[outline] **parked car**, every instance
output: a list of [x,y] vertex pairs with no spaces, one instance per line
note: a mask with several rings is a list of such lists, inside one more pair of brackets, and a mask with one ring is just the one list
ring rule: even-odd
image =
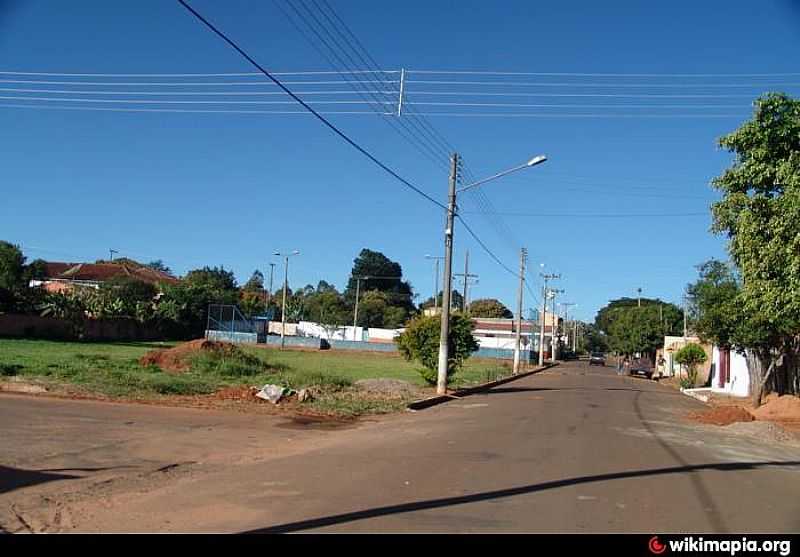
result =
[[633,360],[628,371],[629,375],[640,375],[644,376],[649,379],[652,379],[654,371],[652,363],[646,358],[640,358]]
[[599,365],[604,366],[606,365],[605,361],[605,357],[603,353],[596,352],[591,354],[589,361],[589,365]]

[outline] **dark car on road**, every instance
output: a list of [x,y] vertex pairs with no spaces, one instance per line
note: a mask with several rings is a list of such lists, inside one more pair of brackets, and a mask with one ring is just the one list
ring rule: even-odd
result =
[[596,352],[591,354],[589,361],[589,365],[598,365],[605,366],[605,357],[603,353],[598,353]]
[[653,375],[653,366],[649,359],[645,358],[641,358],[637,359],[634,359],[629,368],[628,373],[630,375],[642,375],[649,379],[651,379]]

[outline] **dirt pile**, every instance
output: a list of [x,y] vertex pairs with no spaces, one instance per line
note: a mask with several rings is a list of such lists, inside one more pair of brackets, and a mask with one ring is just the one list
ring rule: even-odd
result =
[[693,420],[700,423],[724,426],[738,422],[749,422],[755,419],[753,415],[746,410],[742,408],[734,406],[723,406],[713,408],[704,412],[692,413],[689,417]]
[[355,386],[361,390],[368,392],[390,396],[400,397],[415,396],[420,394],[422,389],[411,383],[406,381],[394,379],[380,378],[374,379],[363,379],[355,382]]
[[234,356],[242,351],[235,344],[198,339],[181,344],[169,349],[162,349],[150,351],[140,358],[139,363],[143,366],[155,365],[167,372],[178,373],[189,371],[192,358],[198,354],[207,353],[214,353],[224,356]]
[[776,395],[771,395],[767,397],[766,403],[761,406],[752,412],[758,420],[765,420],[783,422],[791,422],[800,423],[800,397],[789,395],[778,396]]

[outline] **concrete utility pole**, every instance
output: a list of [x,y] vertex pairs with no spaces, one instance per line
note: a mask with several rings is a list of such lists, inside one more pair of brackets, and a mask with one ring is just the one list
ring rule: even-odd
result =
[[297,255],[301,252],[295,250],[288,254],[284,253],[276,252],[273,254],[284,258],[284,285],[283,290],[282,313],[281,340],[281,349],[285,348],[286,311],[288,280],[288,269],[289,257]]
[[273,279],[275,263],[269,262],[270,268],[270,275],[268,292],[267,305],[267,310],[271,302],[272,291],[273,287]]
[[574,320],[574,326],[573,347],[573,352],[577,354],[577,348],[578,326],[578,319]]
[[448,362],[450,302],[452,283],[452,265],[453,231],[456,208],[456,185],[459,173],[459,153],[454,153],[451,160],[451,169],[449,183],[447,218],[445,233],[445,274],[442,305],[437,383],[437,394],[446,394]]
[[520,265],[519,284],[517,302],[517,327],[515,341],[515,347],[513,365],[513,374],[519,373],[520,362],[521,340],[522,317],[523,295],[525,268],[527,257],[527,251],[524,247],[520,249]]
[[576,306],[576,303],[565,302],[561,304],[564,309],[564,326],[567,339],[566,345],[568,349],[570,345],[569,338],[570,334],[568,322],[568,310],[570,306]]
[[637,290],[638,296],[638,307],[641,307],[641,296],[642,288],[638,288]]
[[113,261],[114,255],[114,254],[119,253],[118,251],[113,249],[109,249],[110,255],[110,261]]
[[455,276],[463,278],[462,307],[462,311],[466,313],[469,304],[468,297],[470,283],[470,279],[477,279],[478,275],[469,273],[469,252],[467,249],[465,256],[465,268],[464,273],[456,273]]
[[554,322],[553,329],[553,334],[552,361],[556,362],[558,355],[558,349],[559,341],[558,343],[559,331],[559,319],[556,310],[557,303],[556,302],[556,298],[557,294],[565,292],[564,290],[555,289],[551,289],[552,296],[553,302],[553,311],[552,313]]
[[445,235],[445,269],[441,326],[437,375],[437,394],[444,394],[446,390],[448,363],[449,356],[448,352],[450,304],[453,277],[452,270],[452,257],[454,220],[457,208],[456,203],[456,195],[490,181],[520,170],[533,167],[546,161],[547,157],[543,155],[536,156],[523,164],[493,175],[463,187],[456,189],[460,168],[460,158],[458,154],[454,153],[451,160],[451,166]]
[[426,255],[425,258],[435,260],[435,275],[433,295],[434,309],[434,315],[438,306],[438,294],[440,290],[439,277],[439,261],[445,258],[442,256],[436,256]]
[[544,348],[545,326],[547,307],[547,299],[550,294],[547,284],[549,280],[558,279],[560,278],[560,274],[540,274],[544,280],[542,302],[539,345],[539,364],[541,367],[544,363]]

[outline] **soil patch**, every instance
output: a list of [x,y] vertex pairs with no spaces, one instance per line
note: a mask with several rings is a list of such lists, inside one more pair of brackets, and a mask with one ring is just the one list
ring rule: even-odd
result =
[[765,404],[752,412],[758,420],[762,420],[794,422],[800,423],[800,398],[792,395],[785,395],[781,396],[771,395],[767,397]]
[[726,426],[738,422],[750,422],[755,419],[753,415],[743,408],[732,406],[725,406],[721,407],[716,407],[706,411],[689,414],[689,418],[696,422],[721,426]]
[[355,386],[361,390],[371,393],[376,393],[391,396],[401,397],[416,396],[423,392],[423,389],[407,381],[397,379],[379,378],[374,379],[363,379],[355,382]]
[[733,423],[724,427],[724,430],[739,435],[743,435],[755,437],[759,439],[781,443],[789,443],[796,444],[800,443],[800,437],[771,422],[753,421],[751,422],[743,422]]
[[178,373],[189,371],[192,359],[195,355],[203,353],[214,353],[224,356],[235,356],[243,352],[235,344],[198,339],[168,349],[154,350],[147,353],[140,358],[139,362],[141,366],[155,365],[167,372]]

